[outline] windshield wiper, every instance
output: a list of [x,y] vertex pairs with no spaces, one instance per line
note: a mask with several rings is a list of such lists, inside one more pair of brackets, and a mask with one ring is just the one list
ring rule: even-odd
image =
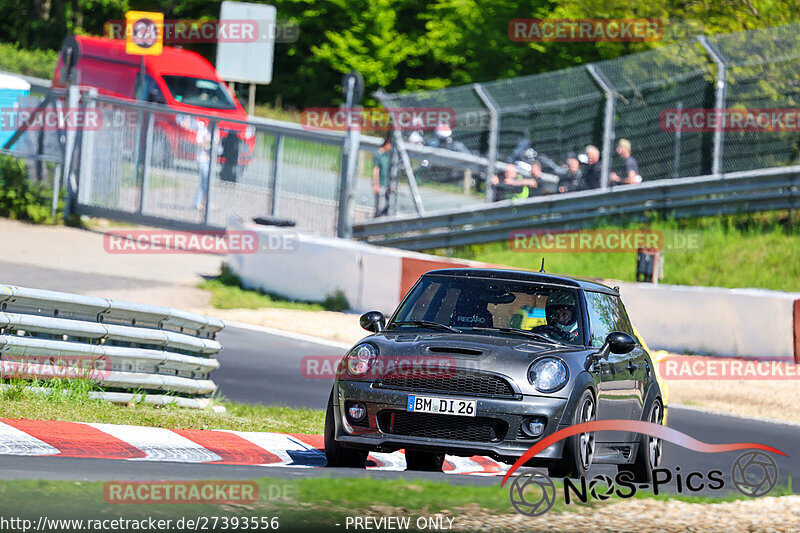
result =
[[494,331],[522,335],[528,337],[532,337],[537,340],[550,344],[564,344],[560,342],[538,333],[526,330],[507,327],[471,327],[472,330]]
[[424,327],[446,330],[447,331],[459,333],[462,331],[458,329],[444,324],[436,322],[428,321],[409,321],[393,322],[391,326],[399,326],[406,325]]

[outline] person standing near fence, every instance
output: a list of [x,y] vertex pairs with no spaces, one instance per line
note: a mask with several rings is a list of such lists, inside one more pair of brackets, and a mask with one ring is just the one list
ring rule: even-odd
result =
[[566,173],[560,177],[558,184],[558,193],[564,193],[578,190],[583,176],[583,170],[581,169],[580,162],[576,154],[570,152],[567,156],[567,166]]
[[600,157],[600,151],[595,145],[588,145],[586,148],[586,154],[588,161],[586,168],[583,174],[583,178],[580,185],[579,190],[599,189],[601,185],[602,167]]
[[389,172],[391,164],[391,160],[392,144],[389,138],[386,138],[374,156],[374,160],[372,172],[373,182],[373,192],[375,196],[375,210],[374,217],[379,217],[387,215],[389,209],[391,193],[391,188],[389,182]]
[[639,172],[638,164],[631,154],[632,150],[630,141],[626,139],[620,139],[617,146],[616,151],[619,156],[623,161],[624,169],[621,176],[614,172],[610,172],[610,180],[612,185],[631,184],[638,184],[642,182],[642,178]]

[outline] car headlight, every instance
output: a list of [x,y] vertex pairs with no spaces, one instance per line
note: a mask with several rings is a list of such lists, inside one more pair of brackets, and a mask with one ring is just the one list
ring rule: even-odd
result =
[[245,138],[249,139],[255,136],[255,128],[252,126],[247,126],[245,129]]
[[361,344],[353,349],[346,357],[346,368],[349,376],[356,377],[365,375],[369,370],[371,363],[378,356],[376,348],[369,344]]
[[539,391],[547,393],[556,391],[566,384],[568,377],[568,371],[565,364],[560,359],[545,357],[532,364],[528,372],[528,378],[531,384]]

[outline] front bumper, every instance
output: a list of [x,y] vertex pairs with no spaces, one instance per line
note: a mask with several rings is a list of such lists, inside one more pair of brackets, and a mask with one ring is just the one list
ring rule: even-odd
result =
[[[572,420],[571,413],[567,413],[568,399],[524,395],[519,399],[506,399],[459,395],[450,393],[433,393],[392,389],[375,386],[372,382],[339,380],[337,384],[334,400],[334,413],[336,421],[336,440],[346,447],[388,452],[403,449],[442,452],[459,456],[486,455],[502,461],[516,460],[538,441],[569,424],[562,424],[562,420]],[[412,394],[439,397],[476,399],[476,418],[435,414],[406,413],[408,396]],[[415,427],[424,429],[427,423],[439,426],[430,430],[436,437],[400,434],[393,430],[391,413],[408,418],[417,416]],[[474,440],[459,439],[463,432],[453,432],[454,438],[450,438],[442,428],[448,424],[462,425],[483,424],[493,427],[489,438]],[[538,438],[527,438],[521,430],[522,421],[528,416],[544,416],[547,420],[544,433]],[[367,417],[360,425],[349,421],[344,415],[344,406],[351,401],[359,401],[366,405]],[[546,463],[561,458],[564,441],[560,441],[538,454],[536,462]]]

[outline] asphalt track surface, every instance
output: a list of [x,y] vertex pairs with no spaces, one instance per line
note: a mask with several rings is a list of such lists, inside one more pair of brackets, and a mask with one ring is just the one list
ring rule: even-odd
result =
[[[300,362],[305,355],[342,355],[343,348],[255,330],[229,327],[218,336],[224,348],[220,357],[221,367],[214,376],[222,394],[229,399],[240,402],[324,409],[331,387],[331,380],[302,377]],[[500,477],[449,475],[438,473],[413,473],[340,469],[247,466],[175,463],[148,463],[119,460],[0,456],[0,479],[135,480],[158,479],[236,479],[260,477],[276,477],[290,479],[321,476],[359,476],[388,479],[409,477],[486,485],[499,484]],[[789,477],[800,478],[800,456],[797,446],[800,441],[800,426],[795,426],[713,414],[672,407],[669,414],[669,426],[706,443],[758,442],[782,450],[789,457],[776,457],[781,485],[785,486]],[[670,443],[664,443],[664,466],[685,475],[692,471],[706,473],[712,470],[722,470],[727,489],[714,492],[703,490],[697,494],[720,495],[730,489],[730,468],[741,452],[707,454],[690,451]],[[591,475],[616,473],[613,466],[599,465],[592,468]],[[663,490],[667,492],[679,492],[674,478]],[[684,486],[682,494],[691,494]]]

